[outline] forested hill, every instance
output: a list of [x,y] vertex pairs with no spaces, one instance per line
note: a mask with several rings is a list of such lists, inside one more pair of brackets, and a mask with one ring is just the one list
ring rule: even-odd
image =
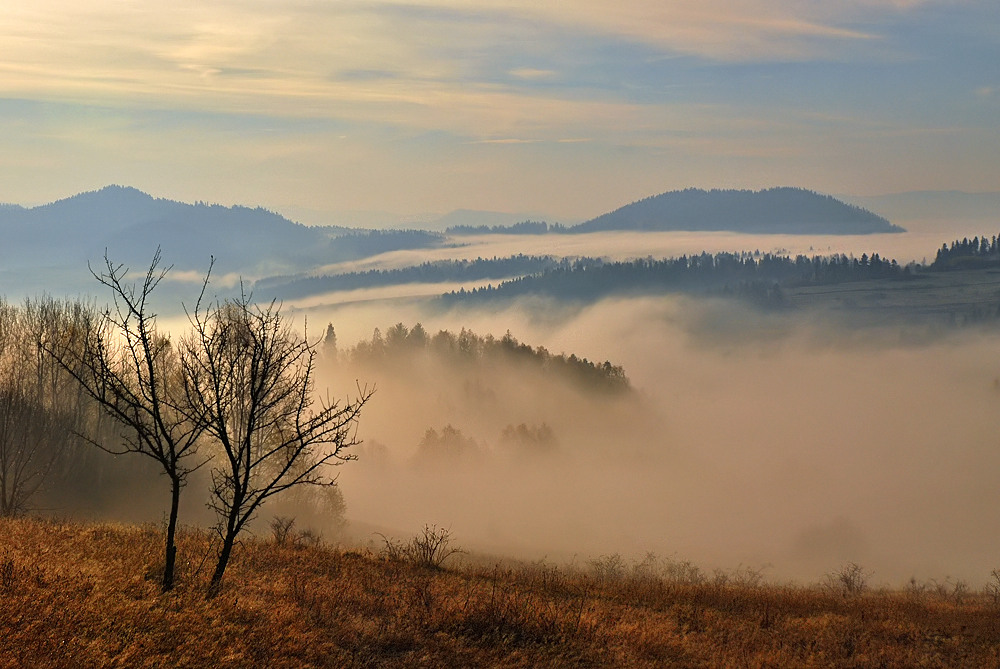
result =
[[[623,393],[631,391],[631,386],[623,368],[608,361],[601,363],[578,357],[574,354],[553,354],[542,346],[536,347],[518,341],[509,331],[499,339],[491,335],[481,336],[463,327],[459,333],[443,330],[432,336],[418,323],[410,328],[398,322],[383,334],[376,328],[370,341],[362,341],[353,347],[341,352],[337,350],[336,337],[332,324],[328,326],[323,344],[324,355],[337,359],[371,365],[388,365],[397,371],[411,364],[416,356],[426,355],[438,363],[450,366],[469,366],[495,369],[497,365],[522,365],[574,384],[581,389],[612,393]],[[441,380],[435,378],[429,385]]]
[[668,192],[646,198],[570,228],[570,232],[618,231],[626,230],[665,231],[729,231],[763,234],[777,233],[794,234],[859,234],[903,232],[903,228],[870,211],[815,192],[799,188],[782,187],[758,191],[742,190],[710,190],[690,189]]

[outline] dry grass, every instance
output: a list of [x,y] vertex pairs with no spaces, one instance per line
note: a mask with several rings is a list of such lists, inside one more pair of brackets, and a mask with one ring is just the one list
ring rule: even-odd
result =
[[578,571],[541,564],[433,569],[364,552],[350,552],[304,542],[249,540],[240,547],[221,595],[210,601],[204,597],[213,547],[206,533],[188,531],[179,538],[178,589],[159,594],[155,574],[163,541],[158,529],[19,519],[0,522],[0,667],[179,666],[268,667],[435,666],[572,667],[601,666],[700,667],[1000,667],[1000,607],[990,593],[947,596],[930,589],[850,594],[833,588],[762,585],[756,578],[706,577],[689,567],[666,572],[607,560]]

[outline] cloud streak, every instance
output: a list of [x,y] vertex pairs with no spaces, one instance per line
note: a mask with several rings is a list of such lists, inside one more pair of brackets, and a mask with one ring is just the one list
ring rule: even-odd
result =
[[[58,119],[32,119],[25,130],[42,134],[59,119],[58,133],[106,147],[89,156],[90,174],[137,172],[121,165],[120,155],[163,143],[176,124],[170,117],[228,118],[233,128],[250,126],[246,119],[270,119],[284,141],[265,140],[259,132],[235,137],[212,122],[192,126],[190,149],[183,141],[159,155],[160,171],[173,174],[192,169],[183,151],[224,156],[244,152],[265,157],[244,191],[210,179],[202,192],[172,177],[163,195],[241,201],[264,194],[264,204],[289,203],[323,209],[341,196],[325,193],[331,177],[354,179],[342,207],[369,208],[386,195],[357,179],[370,170],[402,174],[418,155],[432,184],[413,184],[422,197],[402,194],[408,184],[397,185],[395,210],[460,207],[569,211],[581,197],[563,190],[543,189],[560,202],[538,206],[530,179],[572,172],[591,190],[603,165],[619,170],[623,183],[607,182],[599,205],[604,208],[674,186],[762,186],[795,183],[838,193],[873,183],[870,175],[854,175],[857,163],[872,164],[885,181],[895,177],[879,158],[896,148],[860,140],[872,122],[901,133],[945,124],[977,130],[977,143],[986,155],[1000,140],[988,109],[996,83],[981,70],[966,74],[962,64],[990,62],[996,48],[983,2],[856,0],[842,3],[794,3],[792,0],[578,0],[569,11],[563,3],[425,0],[421,2],[180,2],[169,7],[104,0],[75,4],[56,0],[9,8],[0,27],[0,99],[64,105]],[[28,200],[63,197],[76,188],[105,185],[86,182],[68,164],[77,159],[71,141],[61,145],[38,136],[46,161],[65,164],[64,171],[6,182],[32,186]],[[923,138],[911,151],[924,157],[953,164],[938,187],[997,188],[976,150],[974,166],[955,165],[965,153],[942,151],[932,138]],[[278,162],[309,181],[298,193],[280,195],[262,166]],[[457,188],[484,170],[501,172],[478,182],[483,194],[451,202]],[[935,175],[912,174],[879,190],[932,187]],[[935,36],[930,20],[949,12],[948,33],[956,39]],[[94,136],[94,114],[106,113],[114,121]],[[219,161],[205,173],[228,174],[234,168]],[[835,124],[803,123],[804,118],[840,118]],[[164,128],[138,126],[154,116],[164,120]],[[343,136],[360,142],[331,149]],[[26,165],[39,160],[36,156],[21,156]],[[525,192],[526,202],[506,202]]]

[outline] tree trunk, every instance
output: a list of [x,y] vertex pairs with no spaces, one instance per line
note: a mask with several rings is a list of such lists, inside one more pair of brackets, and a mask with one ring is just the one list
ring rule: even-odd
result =
[[207,597],[211,598],[218,594],[221,588],[221,583],[230,558],[236,537],[239,532],[238,514],[242,496],[238,495],[234,501],[227,518],[226,530],[223,536],[223,543],[219,555],[215,570],[210,582]]
[[218,594],[221,588],[221,582],[227,567],[235,540],[235,533],[228,532],[224,538],[223,543],[218,559],[217,564],[209,585],[208,593],[208,597],[211,598]]
[[177,477],[171,477],[171,502],[169,518],[167,528],[164,569],[162,583],[162,592],[171,591],[174,585],[174,577],[176,554],[175,536],[179,509],[179,499],[182,482]]

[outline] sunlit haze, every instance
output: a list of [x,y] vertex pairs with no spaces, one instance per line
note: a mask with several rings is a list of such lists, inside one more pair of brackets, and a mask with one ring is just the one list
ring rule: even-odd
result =
[[788,184],[836,194],[870,195],[915,190],[1000,191],[996,157],[1000,152],[999,14],[992,0],[855,0],[822,4],[779,0],[692,0],[554,3],[441,0],[422,2],[292,2],[155,3],[44,1],[6,4],[0,28],[4,52],[0,75],[0,201],[34,205],[117,182],[171,199],[265,206],[308,223],[408,222],[460,208],[535,213],[556,222],[586,219],[650,194],[683,187],[757,188]]
[[[379,534],[409,536],[427,522],[449,528],[470,552],[568,561],[618,553],[639,560],[646,552],[692,560],[707,570],[750,565],[770,578],[809,581],[847,561],[863,563],[883,583],[954,576],[978,585],[1000,564],[998,469],[1000,198],[1000,17],[996,0],[579,0],[569,3],[488,0],[136,2],[7,2],[0,23],[0,205],[1,247],[0,288],[10,318],[42,293],[84,301],[109,342],[121,341],[123,324],[100,320],[104,305],[143,294],[109,286],[108,275],[141,279],[154,252],[171,268],[141,313],[172,337],[141,340],[158,350],[107,366],[175,365],[159,382],[184,385],[170,409],[201,430],[208,409],[191,408],[191,388],[206,388],[211,350],[190,345],[193,310],[250,313],[259,299],[286,317],[273,340],[308,335],[301,397],[367,397],[356,426],[358,461],[337,469],[345,506],[319,524],[328,539],[371,544]],[[137,521],[162,515],[162,491],[125,472],[126,486],[52,505],[60,512]],[[208,527],[206,467],[184,491],[183,522]],[[58,334],[33,330],[25,358],[90,330],[53,321]],[[118,349],[94,334],[79,359],[91,362]],[[603,227],[572,226],[647,198]],[[225,354],[240,362],[244,351],[221,329]],[[262,506],[255,532],[282,509]],[[86,445],[96,477],[103,465]]]

